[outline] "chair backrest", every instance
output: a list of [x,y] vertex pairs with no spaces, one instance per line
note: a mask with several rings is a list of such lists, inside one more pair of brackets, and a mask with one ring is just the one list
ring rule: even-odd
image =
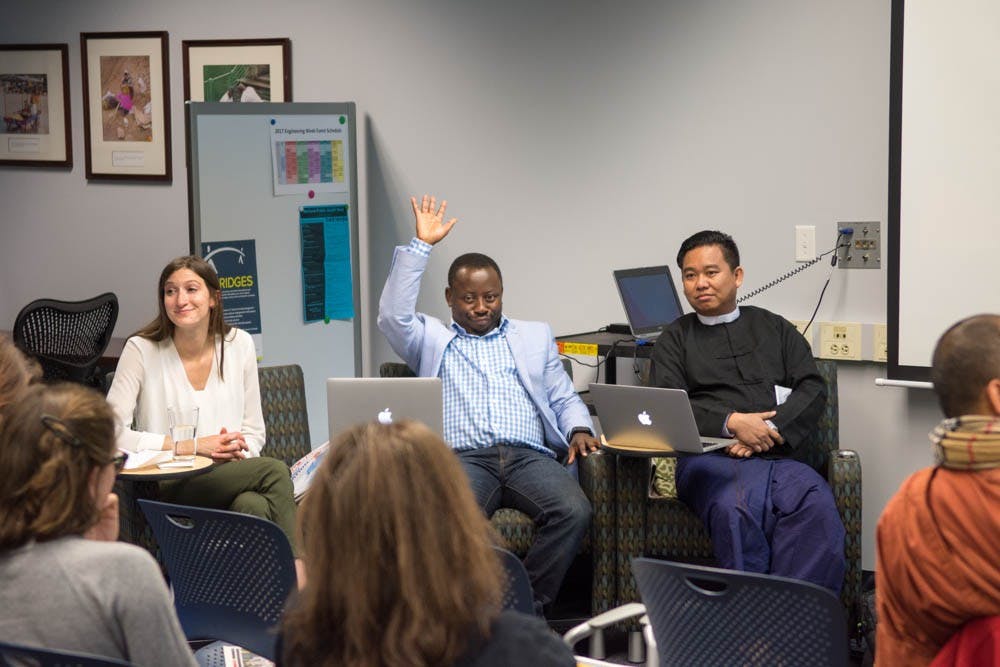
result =
[[513,553],[503,548],[494,546],[494,549],[497,553],[505,570],[506,578],[506,586],[503,599],[503,608],[517,611],[531,615],[535,614],[532,590],[528,574],[521,560]]
[[847,664],[847,634],[843,608],[838,598],[828,590],[810,583],[781,577],[641,558],[632,560],[632,568],[656,641],[661,665],[805,665],[842,667]]
[[839,448],[839,411],[837,369],[837,365],[835,361],[824,359],[815,359],[818,371],[822,375],[827,387],[827,403],[819,418],[813,437],[799,447],[794,454],[796,458],[819,471],[825,476],[829,460],[830,452]]
[[74,302],[49,299],[40,299],[27,304],[17,315],[13,330],[14,343],[24,352],[37,359],[41,366],[46,380],[67,380],[99,386],[99,381],[94,378],[94,371],[110,340],[118,315],[118,301],[115,294],[109,292],[87,300]]
[[295,586],[296,578],[293,555],[287,538],[277,525],[262,518],[226,511],[177,505],[140,499],[139,503],[159,543],[174,595],[175,608],[187,639],[218,639],[239,645],[270,660],[274,660],[276,632],[287,598]]
[[265,455],[282,460],[290,466],[311,451],[311,441],[303,374],[300,366],[294,364],[282,366],[262,367],[258,370],[262,408],[266,432]]
[[8,643],[0,642],[0,667],[20,667],[25,664],[40,667],[127,667],[131,664],[117,659],[84,654],[79,654],[56,650],[22,646]]

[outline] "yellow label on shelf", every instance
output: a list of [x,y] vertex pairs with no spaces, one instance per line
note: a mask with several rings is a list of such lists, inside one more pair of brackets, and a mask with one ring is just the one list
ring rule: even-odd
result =
[[558,351],[562,354],[568,354],[586,356],[592,356],[596,357],[598,353],[598,344],[581,343],[562,341],[557,341]]

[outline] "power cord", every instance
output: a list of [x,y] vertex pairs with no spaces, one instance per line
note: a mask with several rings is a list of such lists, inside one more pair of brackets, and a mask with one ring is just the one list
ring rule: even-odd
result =
[[841,239],[853,234],[853,228],[844,227],[840,229],[834,247],[806,263],[801,265],[766,284],[738,298],[737,303],[741,303],[775,286],[806,269],[816,264],[825,257],[834,253],[831,258],[831,269],[822,289],[815,308],[810,319],[802,332],[805,335],[815,318],[835,269],[838,257],[835,253],[841,248],[850,246],[849,242],[841,244]]

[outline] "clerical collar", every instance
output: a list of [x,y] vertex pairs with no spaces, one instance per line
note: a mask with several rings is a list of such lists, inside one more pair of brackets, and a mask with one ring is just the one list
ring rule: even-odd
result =
[[715,316],[706,316],[696,313],[698,320],[703,324],[707,326],[712,326],[732,322],[739,318],[740,312],[738,305],[732,312],[726,314]]

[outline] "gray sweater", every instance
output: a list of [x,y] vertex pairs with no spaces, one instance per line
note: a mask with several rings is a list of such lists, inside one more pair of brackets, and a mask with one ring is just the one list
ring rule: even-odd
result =
[[123,543],[86,540],[81,537],[66,537],[49,542],[29,544],[0,554],[0,640],[25,645],[88,653],[126,660],[143,667],[195,666],[196,662],[186,643],[160,570],[151,556],[139,547]]

